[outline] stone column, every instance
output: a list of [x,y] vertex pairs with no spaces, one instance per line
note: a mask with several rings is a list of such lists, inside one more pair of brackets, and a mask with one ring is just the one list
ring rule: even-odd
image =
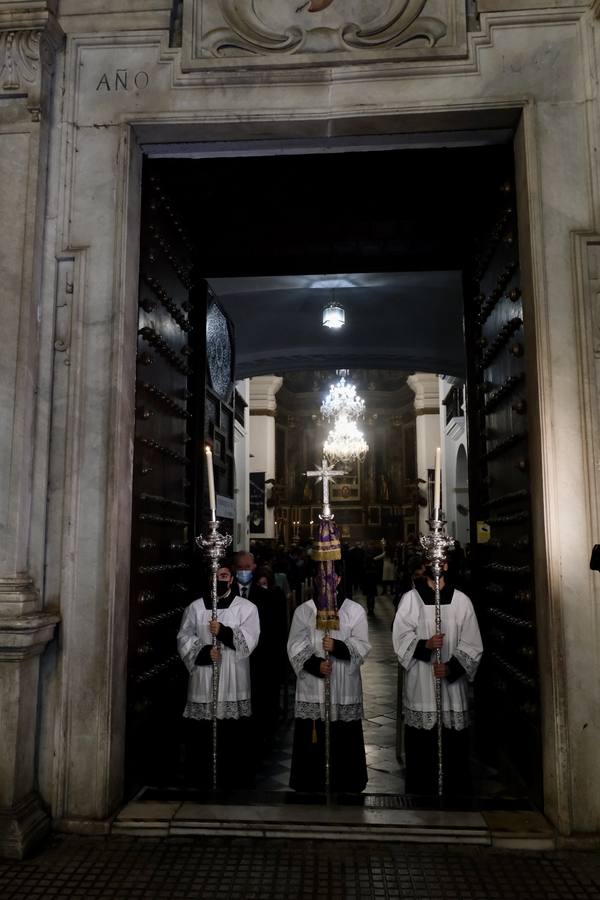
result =
[[53,634],[59,615],[44,610],[33,574],[31,546],[34,449],[40,433],[35,415],[39,368],[39,319],[42,255],[39,248],[44,225],[48,136],[48,110],[51,92],[53,59],[61,37],[50,7],[54,4],[34,0],[26,4],[16,2],[0,4],[0,192],[3,214],[0,224],[0,298],[3,314],[3,348],[0,357],[0,417],[5,426],[0,431],[0,854],[19,858],[46,832],[49,822],[35,794],[35,756],[38,716],[38,681],[40,656]]
[[[235,508],[234,539],[233,550],[248,548],[249,492],[249,417],[247,406],[244,411],[244,425],[235,420],[235,485],[234,492]],[[246,404],[249,405],[249,393],[250,379],[246,379],[236,383],[236,389]]]
[[[265,472],[265,480],[275,479],[275,432],[276,394],[284,380],[278,376],[258,376],[250,379],[250,472]],[[253,536],[268,538],[275,538],[274,508],[266,508],[264,533]],[[265,494],[269,495],[269,486],[267,485]]]
[[[414,403],[416,422],[417,477],[425,483],[419,486],[427,493],[428,470],[434,468],[435,462],[435,452],[440,443],[439,390],[438,375],[426,373],[415,373],[407,379],[408,385],[415,394]],[[419,517],[418,528],[420,532],[428,531],[427,520],[429,513],[428,507],[419,507]]]

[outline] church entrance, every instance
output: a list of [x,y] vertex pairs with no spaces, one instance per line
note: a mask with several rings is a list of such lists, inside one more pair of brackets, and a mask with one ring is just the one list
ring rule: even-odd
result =
[[[200,148],[193,158],[145,160],[143,176],[129,648],[127,768],[130,795],[144,789],[186,791],[186,733],[182,721],[187,675],[177,655],[175,638],[183,610],[197,595],[203,566],[193,538],[206,530],[208,503],[203,447],[207,439],[213,447],[218,515],[238,549],[305,551],[313,536],[319,503],[302,474],[315,465],[320,395],[339,369],[360,373],[365,392],[375,398],[366,422],[371,454],[340,487],[334,510],[347,548],[385,542],[407,548],[424,527],[433,457],[419,458],[427,446],[423,426],[435,403],[446,463],[444,503],[451,531],[463,545],[459,574],[476,607],[486,649],[474,696],[476,723],[471,751],[478,775],[476,802],[500,802],[516,791],[538,803],[541,796],[540,706],[529,502],[527,344],[521,287],[512,141],[505,131],[461,139],[463,146],[393,147],[393,142],[349,141],[349,145]],[[402,796],[402,741],[396,714],[398,671],[390,648],[393,595],[376,575],[375,651],[365,665],[366,738],[381,765],[365,791]],[[262,481],[235,444],[244,441],[249,420],[243,380],[280,378],[284,390],[274,407],[250,403],[252,418],[275,418],[272,484]],[[289,746],[292,682],[289,672],[282,692],[276,751],[264,765],[256,786],[277,791]],[[347,311],[347,331],[327,335],[319,319],[328,300],[340,301]],[[366,605],[368,588],[346,573],[347,589]],[[290,591],[290,610],[304,597],[302,581]],[[437,384],[437,400],[426,394],[430,384]]]

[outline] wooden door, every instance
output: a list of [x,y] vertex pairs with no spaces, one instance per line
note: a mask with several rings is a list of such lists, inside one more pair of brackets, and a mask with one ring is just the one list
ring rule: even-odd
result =
[[498,206],[492,228],[480,245],[472,267],[466,302],[466,331],[468,354],[468,401],[471,529],[473,553],[474,596],[484,639],[484,659],[478,680],[478,730],[485,755],[499,762],[506,759],[522,779],[530,795],[541,801],[542,785],[541,758],[540,702],[530,503],[527,400],[525,395],[527,368],[519,266],[515,196],[511,184],[504,184],[498,192]]
[[203,564],[193,538],[207,528],[208,507],[203,446],[207,439],[214,443],[216,491],[224,497],[233,499],[232,327],[205,284],[196,274],[195,248],[170,197],[162,185],[156,168],[147,163],[144,170],[141,230],[131,561],[126,778],[130,794],[144,784],[178,783],[182,776],[182,712],[185,704],[187,673],[177,653],[176,636],[184,608],[202,592]]

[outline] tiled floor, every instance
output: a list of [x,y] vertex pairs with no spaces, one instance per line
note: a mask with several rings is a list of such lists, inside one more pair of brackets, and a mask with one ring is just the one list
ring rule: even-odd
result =
[[[372,649],[362,669],[365,713],[366,719],[363,724],[368,773],[368,784],[366,789],[369,793],[398,794],[403,792],[404,782],[400,765],[396,756],[396,727],[397,665],[391,642],[391,627],[394,611],[390,597],[378,597],[375,616],[369,617],[369,632]],[[293,735],[293,722],[289,722],[280,735],[276,748],[259,773],[256,786],[258,791],[281,791],[289,789],[289,776]],[[356,600],[361,603],[362,598],[358,596]],[[293,715],[293,706],[289,712]]]
[[31,900],[38,897],[53,900],[188,900],[207,897],[234,900],[355,900],[402,898],[412,900],[600,900],[600,855],[586,852],[508,852],[487,847],[341,841],[269,839],[215,836],[193,837],[129,837],[89,838],[55,835],[42,853],[25,862],[0,862],[0,895],[3,900]]
[[404,790],[404,778],[397,756],[397,715],[398,663],[393,650],[391,630],[394,614],[394,608],[390,597],[381,596],[376,599],[375,614],[369,617],[369,633],[372,650],[363,667],[363,682],[365,718],[363,725],[369,780],[367,788],[368,793],[401,794]]

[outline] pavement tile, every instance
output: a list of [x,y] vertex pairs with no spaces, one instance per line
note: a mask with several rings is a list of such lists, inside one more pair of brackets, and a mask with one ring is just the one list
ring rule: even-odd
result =
[[[509,851],[470,845],[385,843],[354,841],[298,840],[216,836],[155,838],[122,836],[94,837],[55,834],[36,856],[22,862],[0,861],[0,895],[3,900],[28,900],[36,897],[63,900],[122,900],[196,900],[201,897],[247,900],[288,900],[396,898],[410,900],[600,900],[600,854],[590,852],[564,851]],[[465,827],[472,827],[480,820],[473,814],[458,814]],[[418,814],[395,813],[399,821]],[[429,814],[423,818],[424,826],[436,814]]]

